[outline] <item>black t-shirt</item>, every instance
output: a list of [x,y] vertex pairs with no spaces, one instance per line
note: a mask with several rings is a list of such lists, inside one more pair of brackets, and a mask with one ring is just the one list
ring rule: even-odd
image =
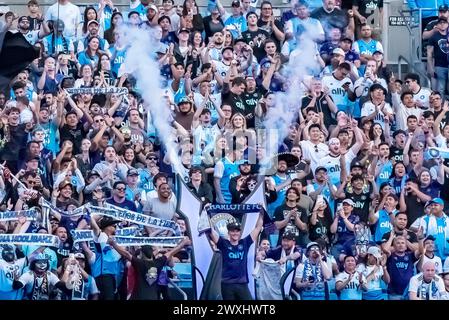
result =
[[73,154],[76,154],[81,153],[81,147],[82,139],[86,136],[86,132],[83,125],[80,120],[77,125],[75,129],[71,129],[67,124],[64,124],[62,128],[60,128],[60,137],[61,147],[63,143],[63,142],[67,140],[70,140],[73,144]]
[[16,161],[19,160],[19,155],[22,150],[26,147],[27,138],[28,134],[25,130],[25,124],[20,124],[16,126],[7,125],[9,130],[8,137],[8,141],[6,142],[2,151],[2,160]]
[[246,119],[247,124],[247,128],[254,128],[255,126],[255,117],[254,112],[259,100],[261,99],[262,95],[262,93],[258,90],[254,91],[256,92],[251,93],[245,92],[243,95],[243,99],[245,106],[244,115]]
[[[413,232],[409,231],[407,231],[407,235],[406,238],[409,242],[413,243],[417,243],[418,241],[417,235]],[[382,237],[382,242],[385,242],[389,240],[390,236],[390,232],[386,232]],[[404,236],[403,231],[397,232],[395,229],[395,235],[398,236]]]
[[310,222],[309,225],[309,238],[311,241],[315,241],[318,239],[322,239],[326,241],[326,243],[330,244],[331,237],[332,235],[330,231],[330,227],[332,223],[331,219],[329,218],[317,216],[317,223],[313,226]]
[[[336,122],[329,107],[328,102],[325,97],[324,93],[321,93],[319,97],[317,97],[316,101],[314,106],[318,112],[322,112],[324,117],[323,119],[324,121],[325,126],[328,127],[333,124],[336,124]],[[309,105],[313,98],[309,95],[308,95],[302,98],[301,110],[302,109],[304,109]],[[332,97],[330,95],[329,98],[333,101]],[[299,119],[297,122],[299,123]]]
[[246,108],[243,95],[238,96],[230,91],[230,85],[225,83],[223,86],[222,95],[222,105],[226,104],[231,106],[232,110],[232,114],[238,113],[242,113],[244,116],[246,113]]
[[441,34],[440,32],[437,32],[429,39],[428,46],[433,46],[433,55],[436,68],[437,67],[442,67],[447,68],[448,64],[447,55],[446,50],[447,52],[447,43],[446,36]]
[[[281,221],[285,219],[289,212],[296,208],[297,210],[297,215],[299,215],[302,222],[308,224],[308,219],[307,212],[302,208],[298,206],[294,207],[290,207],[286,204],[282,204],[275,209],[274,217],[274,221]],[[304,232],[301,232],[295,224],[293,218],[287,225],[287,226],[279,230],[279,236],[277,245],[281,245],[282,241],[282,237],[284,233],[288,230],[296,235],[296,244],[300,246],[305,246],[306,242],[305,236],[308,233]]]
[[395,161],[396,162],[403,161],[403,149],[398,148],[395,146],[391,146],[390,149],[390,159]]
[[359,216],[360,220],[366,223],[368,222],[369,210],[371,200],[370,196],[372,193],[372,188],[370,185],[370,190],[367,192],[363,192],[360,194],[353,193],[355,192],[350,193],[346,191],[345,193],[346,197],[347,198],[351,199],[355,204],[353,211],[354,214]]
[[[137,278],[135,291],[133,295],[133,300],[159,300],[158,290],[157,285],[157,279],[162,269],[167,263],[167,257],[164,255],[154,260],[144,260],[137,258],[133,257],[131,261],[132,265],[136,272],[136,278]],[[155,278],[153,270],[150,268],[156,268],[157,272],[157,276]]]
[[407,213],[408,220],[407,227],[411,227],[409,226],[418,218],[424,215],[424,203],[415,195],[413,195],[409,193],[409,194],[405,196],[405,201],[407,209],[406,211]]
[[217,243],[217,247],[222,253],[222,283],[231,284],[244,284],[249,282],[247,272],[247,260],[248,252],[250,247],[253,242],[250,234],[244,238],[239,240],[238,245],[232,245],[229,240],[220,237]]
[[335,8],[332,12],[328,13],[322,8],[318,8],[312,12],[311,17],[316,19],[320,21],[322,25],[326,35],[329,35],[332,28],[339,28],[343,35],[344,29],[349,25],[348,17],[345,11]]
[[[270,22],[265,22],[260,19],[259,19],[257,23],[258,27],[266,31],[275,42],[276,44],[277,50],[275,51],[280,52],[281,50],[281,45],[280,41],[276,38]],[[275,19],[275,21],[274,22],[276,27],[282,32],[284,32],[284,28],[282,24],[279,20]]]
[[242,37],[244,41],[252,47],[254,55],[257,59],[259,63],[260,63],[263,58],[266,54],[264,48],[265,39],[266,40],[270,37],[269,33],[264,30],[260,28],[256,31],[252,31],[248,30],[242,33]]
[[[441,122],[440,123],[440,130],[444,130],[443,129],[447,122],[448,124],[449,122],[449,114],[446,114],[445,118],[444,116]],[[438,117],[441,112],[443,112],[443,110],[439,110],[441,111],[434,111],[434,115],[435,119]]]
[[366,18],[374,14],[375,10],[378,8],[383,8],[383,0],[354,0],[353,3],[354,6],[358,6],[358,10],[361,15]]

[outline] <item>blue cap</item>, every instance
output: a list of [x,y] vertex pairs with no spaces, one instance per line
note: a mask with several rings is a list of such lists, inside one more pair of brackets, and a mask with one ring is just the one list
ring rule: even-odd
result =
[[444,206],[444,201],[440,198],[433,198],[430,202],[429,204],[435,203],[440,205]]

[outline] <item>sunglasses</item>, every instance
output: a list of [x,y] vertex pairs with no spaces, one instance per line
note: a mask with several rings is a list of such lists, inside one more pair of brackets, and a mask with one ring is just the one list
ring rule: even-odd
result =
[[99,119],[95,120],[95,124],[96,123],[104,122],[104,119]]
[[126,188],[116,188],[117,191],[125,191]]
[[157,161],[159,159],[156,157],[149,157],[146,159],[151,160]]

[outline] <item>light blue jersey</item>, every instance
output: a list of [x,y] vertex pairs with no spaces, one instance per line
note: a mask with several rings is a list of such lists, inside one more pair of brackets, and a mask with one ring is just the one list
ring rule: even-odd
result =
[[[390,216],[388,212],[383,209],[379,211],[375,214],[378,216],[378,220],[374,226],[375,231],[374,234],[374,241],[377,243],[382,241],[382,236],[386,233],[391,231],[392,230],[392,226],[390,220]],[[392,214],[396,215],[398,211],[399,210],[394,210]]]
[[241,15],[237,17],[231,16],[224,22],[225,27],[230,31],[234,39],[236,39],[241,37],[241,33],[247,31],[247,25],[246,18],[242,15]]

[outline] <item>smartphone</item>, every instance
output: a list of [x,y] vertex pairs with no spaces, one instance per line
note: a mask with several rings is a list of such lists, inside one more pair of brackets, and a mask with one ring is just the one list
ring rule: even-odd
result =
[[317,198],[317,204],[320,205],[324,204],[324,196],[322,195],[318,195]]
[[340,202],[337,206],[336,210],[337,214],[341,209],[342,211],[343,206],[342,202],[341,204]]

